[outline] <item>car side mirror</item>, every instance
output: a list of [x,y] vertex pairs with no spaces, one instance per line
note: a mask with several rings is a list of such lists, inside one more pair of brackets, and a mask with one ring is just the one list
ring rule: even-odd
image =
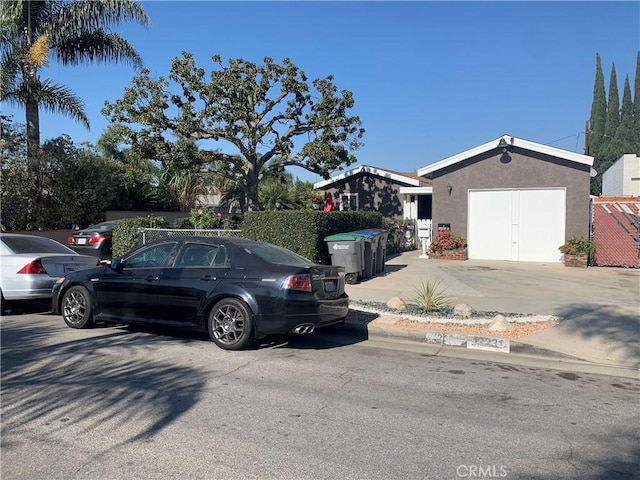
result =
[[123,270],[124,266],[120,259],[112,259],[110,265],[111,269],[119,273]]

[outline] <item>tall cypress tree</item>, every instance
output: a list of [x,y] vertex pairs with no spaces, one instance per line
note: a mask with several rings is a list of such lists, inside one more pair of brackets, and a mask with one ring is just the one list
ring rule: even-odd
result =
[[616,150],[615,145],[611,145],[617,129],[620,123],[620,104],[615,63],[612,63],[609,85],[607,112],[605,126],[605,135],[604,148],[602,155],[607,163],[609,164],[603,171],[603,172],[611,165],[612,159]]
[[594,89],[593,100],[591,109],[590,124],[589,151],[590,155],[597,156],[600,152],[600,147],[603,143],[606,120],[606,106],[605,84],[600,55],[596,53],[596,69]]
[[596,69],[593,99],[591,109],[589,134],[588,151],[589,155],[594,156],[594,161],[593,168],[598,172],[597,176],[592,178],[591,183],[591,194],[596,195],[600,194],[601,176],[603,172],[600,167],[602,153],[603,149],[607,111],[604,76],[602,70],[601,59],[598,52],[596,55]]
[[625,79],[621,112],[620,123],[612,140],[609,145],[609,151],[610,159],[613,158],[612,163],[618,159],[623,155],[627,153],[636,153],[634,149],[637,143],[637,140],[634,133],[634,105],[632,100],[630,84],[628,74]]

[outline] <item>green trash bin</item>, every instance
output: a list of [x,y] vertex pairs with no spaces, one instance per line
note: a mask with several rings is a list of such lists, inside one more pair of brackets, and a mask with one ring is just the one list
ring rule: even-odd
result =
[[330,255],[332,265],[341,266],[345,268],[345,283],[352,284],[356,283],[363,278],[364,270],[364,240],[362,236],[348,233],[341,233],[325,237]]

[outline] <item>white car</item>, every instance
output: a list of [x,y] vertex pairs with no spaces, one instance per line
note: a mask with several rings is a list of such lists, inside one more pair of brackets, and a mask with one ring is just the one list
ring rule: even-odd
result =
[[22,234],[0,233],[0,292],[3,301],[42,299],[51,298],[52,294],[52,288],[58,278],[69,272],[85,268],[90,268],[99,265],[99,259],[93,256],[81,255],[62,244],[54,240],[44,237]]

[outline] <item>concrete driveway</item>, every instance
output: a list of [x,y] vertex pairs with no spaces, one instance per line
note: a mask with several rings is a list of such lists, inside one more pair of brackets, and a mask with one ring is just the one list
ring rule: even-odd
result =
[[593,267],[585,269],[569,268],[559,264],[469,260],[465,261],[437,260],[420,258],[421,251],[410,251],[389,259],[382,274],[355,285],[347,285],[347,292],[353,300],[386,302],[396,295],[410,302],[416,293],[415,289],[422,282],[440,280],[440,288],[454,298],[455,303],[466,303],[478,311],[491,312],[554,315],[562,320],[559,325],[527,337],[527,343],[597,362],[611,362],[640,367],[640,269]]

